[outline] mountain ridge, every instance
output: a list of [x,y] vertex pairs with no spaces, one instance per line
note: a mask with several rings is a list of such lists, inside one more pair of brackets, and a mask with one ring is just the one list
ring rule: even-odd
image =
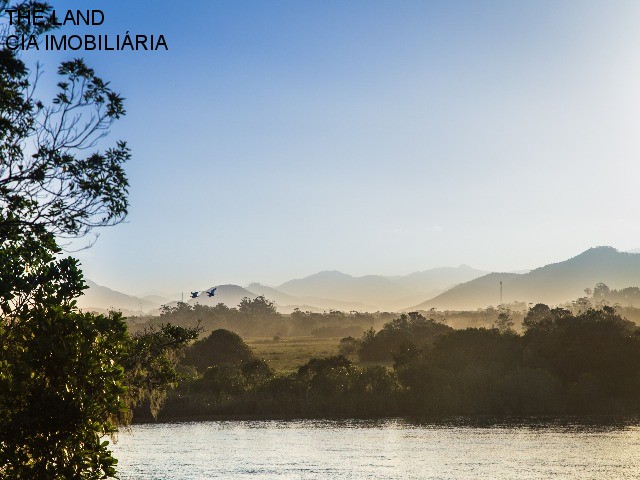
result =
[[557,305],[584,296],[585,288],[593,288],[596,283],[604,283],[613,288],[621,288],[640,285],[640,254],[624,252],[608,246],[591,248],[566,260],[545,265],[523,274],[505,273],[495,272],[459,285],[411,308],[416,309],[438,308],[443,309],[471,309],[482,308],[500,303],[500,282],[502,282],[504,303],[519,301]]
[[[502,285],[503,303],[519,301],[530,303],[562,304],[584,295],[584,288],[592,288],[601,281],[613,289],[640,285],[640,253],[623,252],[607,245],[588,249],[568,259],[552,263],[524,272],[486,272],[464,265],[456,267],[442,267],[395,276],[369,275],[357,277],[335,270],[326,270],[273,287],[255,283],[243,287],[231,284],[219,285],[214,297],[201,296],[196,299],[185,299],[190,304],[216,305],[221,303],[235,308],[243,297],[254,298],[261,295],[274,302],[281,313],[289,313],[296,308],[313,311],[339,310],[346,311],[400,311],[438,309],[472,310],[500,304],[500,281]],[[88,280],[89,289],[77,301],[82,309],[103,311],[117,309],[128,315],[157,314],[161,305],[169,302],[165,296],[159,294],[137,297],[104,287]]]

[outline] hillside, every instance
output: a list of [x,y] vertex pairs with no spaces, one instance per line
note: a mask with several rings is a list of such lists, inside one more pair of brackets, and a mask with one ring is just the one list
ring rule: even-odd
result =
[[403,276],[388,277],[377,275],[371,275],[356,277],[337,271],[325,271],[300,279],[290,280],[275,288],[281,292],[302,298],[308,303],[317,304],[317,299],[331,299],[343,302],[357,303],[371,306],[378,310],[397,310],[444,291],[452,286],[478,277],[487,273],[463,265],[456,268],[451,267],[439,268],[416,272]]
[[330,298],[343,301],[354,301],[377,304],[380,298],[395,298],[410,295],[412,291],[383,276],[371,275],[360,277],[356,277],[337,271],[323,271],[301,279],[289,280],[276,288],[280,291],[298,297],[319,297]]
[[122,293],[97,284],[90,280],[85,281],[89,288],[85,290],[83,294],[78,300],[78,306],[82,309],[91,310],[95,310],[99,312],[105,312],[109,310],[118,310],[129,315],[136,314],[140,315],[154,309],[158,308],[161,304],[146,299]]
[[500,288],[499,281],[503,281],[503,302],[523,301],[529,303],[543,303],[554,305],[575,299],[584,295],[585,288],[593,288],[596,283],[604,283],[613,288],[621,288],[640,285],[640,254],[621,252],[611,247],[597,247],[590,249],[571,259],[541,267],[524,274],[504,273],[492,273],[457,286],[429,300],[412,307],[414,309],[428,309],[433,307],[441,309],[473,309],[500,304]]
[[278,311],[282,313],[291,313],[296,307],[303,311],[317,311],[319,312],[332,309],[336,310],[349,311],[355,310],[360,311],[374,311],[378,309],[376,306],[358,302],[344,301],[327,298],[323,298],[311,296],[298,297],[281,292],[275,288],[266,286],[258,283],[252,283],[246,287],[249,291],[262,296],[278,304]]
[[[246,288],[236,285],[220,285],[212,299],[203,293],[198,299],[184,298],[191,304],[215,305],[222,303],[235,308],[244,297],[253,298],[262,295],[274,302],[281,313],[289,313],[295,309],[318,311],[334,309],[345,311],[391,311],[429,309],[473,310],[500,303],[500,282],[503,282],[503,303],[517,301],[555,305],[584,296],[584,288],[592,288],[600,281],[615,289],[640,286],[640,254],[619,251],[610,247],[595,247],[567,260],[548,265],[523,273],[486,273],[463,265],[456,268],[438,268],[395,277],[372,275],[357,277],[334,271],[325,271],[300,279],[290,280],[275,288],[253,283]],[[135,297],[89,282],[89,288],[79,300],[79,307],[101,311],[116,309],[131,315],[158,311],[164,296]]]

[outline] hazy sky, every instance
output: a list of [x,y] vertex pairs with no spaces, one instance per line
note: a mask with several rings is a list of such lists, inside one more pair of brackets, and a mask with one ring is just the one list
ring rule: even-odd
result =
[[[277,283],[332,268],[352,274],[401,274],[433,267],[466,264],[488,270],[510,270],[534,267],[573,256],[594,245],[610,245],[622,249],[640,248],[639,195],[640,161],[640,6],[639,2],[535,1],[216,1],[160,2],[80,1],[55,4],[59,7],[103,8],[106,24],[91,33],[163,33],[170,52],[101,52],[83,56],[127,98],[128,116],[113,130],[111,140],[127,139],[135,154],[127,169],[131,185],[128,223],[104,230],[94,248],[78,253],[88,279],[134,294],[151,290],[182,291],[225,283]],[[39,56],[53,72],[56,59],[74,57],[72,53]]]

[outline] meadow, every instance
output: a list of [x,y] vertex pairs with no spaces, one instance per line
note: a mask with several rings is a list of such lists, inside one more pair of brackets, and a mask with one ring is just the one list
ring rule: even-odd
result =
[[278,340],[271,338],[249,338],[245,340],[257,357],[266,361],[271,368],[280,373],[292,373],[297,372],[299,366],[305,364],[312,358],[320,358],[330,356],[337,355],[340,338],[320,338],[309,336],[303,336],[301,337],[283,337]]

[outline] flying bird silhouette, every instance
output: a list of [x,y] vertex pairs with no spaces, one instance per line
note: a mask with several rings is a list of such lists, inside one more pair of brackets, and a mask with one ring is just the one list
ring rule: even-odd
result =
[[201,292],[199,291],[194,291],[196,292],[191,292],[191,298],[195,298],[199,297]]
[[217,288],[213,288],[208,291],[207,292],[208,297],[214,297],[215,293],[215,292]]

